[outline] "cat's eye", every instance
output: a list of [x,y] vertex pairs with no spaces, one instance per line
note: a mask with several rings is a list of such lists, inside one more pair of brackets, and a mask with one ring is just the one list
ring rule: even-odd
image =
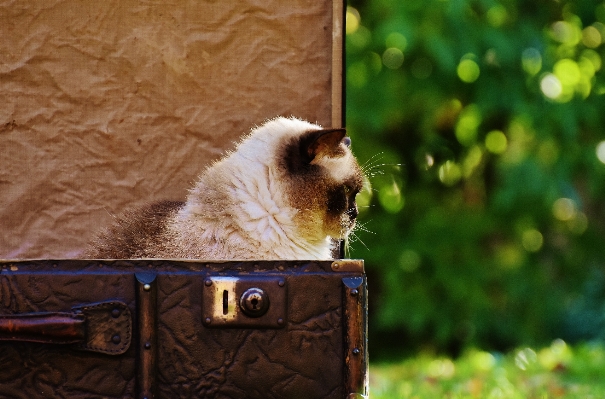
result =
[[355,195],[359,192],[349,185],[345,185],[343,186],[345,195],[349,196],[350,195],[352,194]]

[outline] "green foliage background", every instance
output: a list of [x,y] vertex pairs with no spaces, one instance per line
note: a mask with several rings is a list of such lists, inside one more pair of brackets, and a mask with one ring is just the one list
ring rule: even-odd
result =
[[370,336],[372,359],[379,359],[427,347],[455,354],[467,346],[505,350],[521,344],[540,345],[559,337],[572,342],[602,338],[605,332],[605,123],[605,4],[597,1],[445,0],[351,0],[347,15],[346,59],[347,127],[353,139],[353,149],[371,177],[372,189],[359,194],[362,228],[355,233],[350,256],[365,259],[370,285]]

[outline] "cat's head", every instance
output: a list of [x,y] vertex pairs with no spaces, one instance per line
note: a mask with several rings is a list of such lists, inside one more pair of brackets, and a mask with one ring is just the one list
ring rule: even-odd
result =
[[325,128],[296,119],[279,118],[276,122],[280,122],[283,134],[274,159],[282,173],[282,178],[288,182],[285,189],[291,206],[297,210],[295,222],[301,235],[309,241],[320,241],[329,237],[333,239],[344,239],[353,229],[358,212],[356,196],[363,187],[364,179],[362,171],[350,149],[351,141],[344,129]]

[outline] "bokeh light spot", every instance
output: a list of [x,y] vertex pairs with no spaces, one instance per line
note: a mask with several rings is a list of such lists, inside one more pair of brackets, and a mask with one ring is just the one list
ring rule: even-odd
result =
[[494,368],[497,362],[495,357],[491,353],[483,351],[477,351],[472,354],[470,360],[475,369],[482,371],[488,371]]
[[599,161],[605,164],[605,141],[602,141],[597,145],[596,150],[596,154]]
[[560,82],[564,86],[573,86],[579,83],[581,76],[580,68],[576,62],[570,59],[563,59],[556,62],[554,66],[554,73]]
[[394,47],[389,47],[391,48],[387,48],[383,54],[382,59],[383,63],[387,68],[392,69],[398,69],[403,64],[404,60],[404,56],[403,52],[399,49]]
[[474,145],[469,151],[462,164],[463,168],[463,174],[465,178],[470,177],[475,170],[481,163],[483,155],[483,151],[479,145]]
[[554,369],[569,362],[573,355],[570,349],[564,341],[560,339],[555,339],[550,347],[540,350],[538,354],[538,358],[539,362],[545,369],[550,370]]
[[525,348],[518,351],[516,355],[514,360],[517,367],[522,370],[526,370],[534,366],[538,361],[538,357],[535,351],[530,348]]
[[542,234],[538,230],[534,229],[528,229],[522,233],[522,244],[525,249],[529,252],[538,252],[542,248],[544,239]]
[[551,30],[552,37],[557,41],[564,44],[571,46],[575,46],[580,42],[581,38],[581,33],[580,28],[567,21],[557,21],[552,25]]
[[479,78],[480,74],[480,70],[479,66],[473,59],[469,58],[463,58],[460,62],[457,68],[457,72],[458,76],[463,82],[468,83],[473,83]]
[[402,194],[400,185],[394,180],[389,184],[382,186],[378,192],[378,199],[382,207],[388,212],[393,214],[397,213],[404,207],[405,203],[405,199]]
[[348,35],[356,32],[359,27],[360,21],[360,15],[358,11],[354,8],[349,6],[348,8],[347,6],[346,19],[346,34]]
[[576,214],[576,206],[575,202],[571,199],[567,198],[558,198],[554,203],[552,209],[553,214],[556,219],[563,221],[568,221],[574,218]]
[[594,76],[596,72],[594,64],[587,58],[585,57],[581,57],[578,62],[578,66],[580,70],[583,79],[584,78],[589,79],[593,77]]
[[586,59],[590,61],[593,65],[595,71],[599,71],[601,69],[602,65],[602,61],[601,57],[596,51],[589,49],[585,50],[581,53],[580,59]]
[[507,148],[508,144],[507,138],[503,132],[498,130],[494,130],[489,132],[486,136],[485,141],[485,145],[488,151],[495,154],[501,154],[505,152]]
[[439,169],[438,174],[440,181],[445,185],[449,187],[454,185],[459,182],[462,176],[462,172],[459,165],[452,161],[446,161]]
[[505,7],[501,4],[497,4],[489,9],[486,16],[489,24],[495,27],[499,27],[503,25],[507,21],[508,17],[508,13]]
[[386,47],[389,48],[393,47],[399,49],[399,50],[404,51],[407,46],[407,40],[403,34],[397,32],[393,32],[388,35],[385,41]]
[[431,154],[427,153],[426,153],[424,158],[425,160],[426,170],[427,170],[434,166],[435,161],[433,156]]
[[562,85],[558,78],[552,74],[547,74],[541,79],[540,86],[541,90],[545,96],[551,99],[556,99],[562,95],[563,89]]
[[442,359],[435,359],[429,363],[427,373],[430,377],[434,378],[438,378],[449,379],[453,377],[455,373],[455,364],[449,359],[446,358]]
[[406,249],[400,254],[399,259],[399,264],[402,269],[407,272],[411,272],[415,271],[419,267],[421,263],[421,259],[420,255],[416,252],[410,249]]
[[582,32],[582,43],[587,47],[592,48],[596,48],[601,44],[602,40],[601,34],[598,29],[593,26],[587,26]]
[[482,121],[481,113],[477,105],[471,104],[462,110],[455,128],[455,134],[458,141],[462,144],[467,146],[471,145],[476,141],[477,135],[477,130]]
[[516,245],[509,244],[499,247],[496,253],[496,257],[502,268],[510,270],[520,267],[524,260],[523,253]]

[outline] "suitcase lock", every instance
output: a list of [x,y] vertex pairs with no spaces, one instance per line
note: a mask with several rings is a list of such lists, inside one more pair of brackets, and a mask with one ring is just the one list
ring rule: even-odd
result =
[[286,281],[285,277],[263,276],[207,276],[203,285],[202,312],[202,321],[205,326],[211,328],[231,327],[248,328],[283,328],[286,323],[286,288]]
[[245,314],[251,317],[259,317],[265,314],[269,307],[269,298],[265,292],[265,291],[260,288],[254,287],[250,288],[243,293],[240,300],[240,306]]

